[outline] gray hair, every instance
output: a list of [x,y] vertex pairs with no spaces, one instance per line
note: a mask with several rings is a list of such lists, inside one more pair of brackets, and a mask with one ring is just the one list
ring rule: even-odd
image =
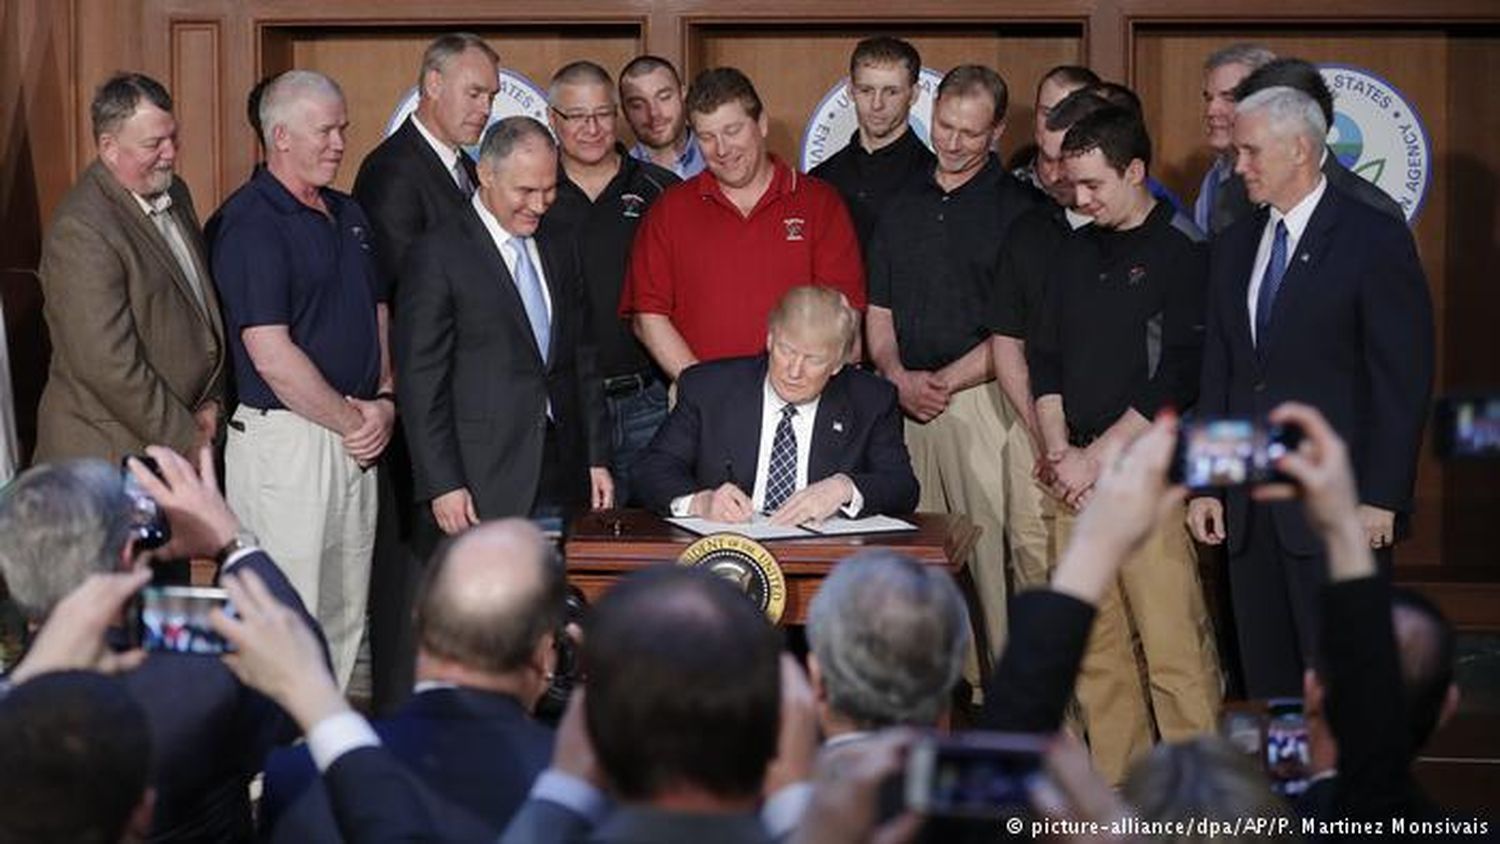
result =
[[173,108],[171,97],[163,86],[151,77],[137,73],[120,72],[107,79],[95,92],[90,110],[93,135],[96,142],[104,135],[117,132],[123,123],[133,115],[143,100],[170,114]]
[[471,49],[480,51],[498,66],[501,57],[483,38],[476,34],[467,32],[456,32],[440,35],[431,42],[424,52],[417,83],[419,94],[423,91],[426,77],[429,72],[444,73],[452,59]]
[[890,550],[864,551],[840,562],[825,580],[809,606],[807,634],[831,708],[865,726],[877,727],[895,724],[932,724],[938,719],[959,676],[969,636],[967,611],[958,589],[945,571],[927,567],[910,557]]
[[1316,100],[1303,91],[1285,86],[1276,86],[1257,91],[1236,104],[1236,116],[1257,113],[1266,114],[1272,133],[1284,138],[1300,134],[1308,139],[1316,150],[1325,143],[1328,129],[1325,117]]
[[1238,42],[1220,49],[1210,54],[1204,62],[1205,74],[1225,65],[1236,64],[1241,65],[1252,71],[1276,59],[1276,54],[1268,48],[1258,44],[1243,42]]
[[568,64],[559,69],[550,80],[548,94],[549,105],[555,105],[559,86],[565,85],[601,85],[608,91],[611,102],[615,102],[615,93],[614,82],[607,70],[593,61],[579,60]]
[[509,116],[494,123],[486,130],[480,145],[479,158],[481,162],[498,163],[508,157],[518,145],[533,137],[542,139],[549,149],[556,150],[556,141],[546,127],[534,118],[527,116]]
[[344,97],[340,86],[331,78],[315,71],[305,70],[289,70],[274,78],[266,87],[261,96],[259,114],[264,143],[267,149],[272,149],[272,136],[277,125],[287,125],[292,107],[305,99],[321,97],[343,101]]
[[120,471],[105,461],[90,459],[39,465],[18,476],[0,495],[0,571],[10,595],[29,621],[41,621],[62,598],[83,582],[91,574],[119,569],[121,551],[128,539],[132,504],[125,491]]

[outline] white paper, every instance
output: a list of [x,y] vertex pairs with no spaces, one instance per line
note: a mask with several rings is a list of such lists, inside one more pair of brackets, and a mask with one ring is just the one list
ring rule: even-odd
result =
[[713,521],[694,517],[669,517],[667,521],[700,536],[718,533],[731,533],[758,540],[769,540],[789,538],[806,538],[813,535],[806,529],[795,526],[773,525],[763,517],[757,517],[749,523],[730,523]]
[[854,519],[834,517],[822,522],[808,525],[808,529],[819,535],[846,535],[908,531],[913,531],[917,529],[916,525],[894,517],[878,515]]

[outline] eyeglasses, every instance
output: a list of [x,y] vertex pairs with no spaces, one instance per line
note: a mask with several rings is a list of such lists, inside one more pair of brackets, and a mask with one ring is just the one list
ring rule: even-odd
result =
[[550,110],[560,118],[564,124],[570,127],[585,125],[589,123],[599,126],[613,123],[616,118],[616,109],[612,107],[607,109],[602,109],[591,112],[566,113],[552,106]]

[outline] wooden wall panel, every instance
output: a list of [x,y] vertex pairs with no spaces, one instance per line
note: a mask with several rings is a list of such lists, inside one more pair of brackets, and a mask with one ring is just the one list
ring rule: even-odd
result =
[[[430,39],[440,31],[386,31],[348,28],[321,31],[299,30],[288,34],[292,67],[317,70],[338,79],[345,92],[351,123],[345,161],[336,185],[347,190],[352,184],[359,162],[383,137],[384,127],[401,98],[415,85],[422,53]],[[576,28],[531,27],[526,29],[478,30],[500,54],[505,67],[520,71],[544,90],[553,72],[563,65],[582,58],[598,62],[613,74],[639,51],[640,37],[639,28],[583,26]],[[266,73],[287,69],[267,63]]]
[[[222,160],[223,140],[221,99],[225,88],[221,44],[221,28],[217,21],[174,22],[171,28],[171,66],[170,85],[181,145],[177,171],[195,193],[195,197],[217,198],[224,195]],[[210,199],[209,207],[218,204]]]
[[1060,63],[1076,63],[1083,58],[1082,27],[989,24],[947,28],[893,26],[873,31],[868,27],[730,25],[718,24],[696,27],[696,49],[688,55],[691,72],[718,65],[736,66],[752,78],[771,118],[770,140],[772,149],[788,161],[797,162],[804,129],[816,103],[832,85],[847,77],[849,56],[859,39],[878,32],[897,34],[911,41],[921,53],[924,65],[943,72],[961,63],[985,63],[997,68],[1008,83],[1011,102],[1002,148],[1005,154],[1031,141],[1032,104],[1036,82],[1046,70]]
[[[1264,44],[1278,53],[1318,62],[1337,62],[1365,68],[1385,78],[1416,106],[1428,131],[1434,165],[1425,203],[1413,230],[1433,295],[1438,331],[1438,391],[1448,382],[1442,376],[1448,356],[1464,353],[1447,333],[1445,299],[1453,278],[1447,271],[1450,170],[1442,163],[1449,141],[1449,34],[1434,27],[1369,29],[1301,27],[1294,31],[1285,28],[1152,26],[1136,28],[1132,58],[1133,84],[1141,95],[1154,143],[1154,174],[1190,203],[1210,157],[1204,144],[1201,117],[1202,61],[1210,52],[1239,40]],[[1430,448],[1424,448],[1420,461],[1416,493],[1420,505],[1413,522],[1413,539],[1396,549],[1400,563],[1438,563],[1443,557],[1444,466],[1433,458]]]

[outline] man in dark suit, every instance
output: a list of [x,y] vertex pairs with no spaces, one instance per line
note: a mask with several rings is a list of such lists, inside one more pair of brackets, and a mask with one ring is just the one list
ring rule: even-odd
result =
[[895,390],[888,382],[845,365],[859,318],[837,290],[803,285],[787,292],[770,315],[765,356],[714,361],[686,369],[679,383],[678,402],[635,469],[640,501],[660,513],[742,522],[761,512],[786,525],[824,519],[841,511],[846,516],[912,511],[919,492],[904,442]]
[[[562,566],[537,527],[519,519],[483,524],[449,544],[427,567],[415,611],[419,644],[416,692],[393,718],[373,724],[379,739],[403,765],[441,797],[485,826],[491,839],[501,833],[552,755],[552,731],[529,718],[529,712],[547,688],[556,632],[563,624],[565,587]],[[272,840],[294,842],[333,840],[339,835],[336,821],[309,750],[303,746],[274,752],[267,762],[261,824]]]
[[[296,736],[295,726],[275,703],[241,683],[220,661],[193,654],[150,653],[138,667],[123,676],[124,685],[145,710],[150,727],[155,810],[151,836],[158,841],[248,840],[252,834],[248,786],[271,747]],[[31,622],[40,624],[65,595],[96,572],[126,570],[140,564],[135,532],[115,527],[127,523],[135,505],[121,483],[119,469],[100,460],[39,465],[17,479],[0,500],[0,571],[13,598]],[[257,538],[244,532],[219,493],[210,450],[200,451],[199,474],[174,450],[154,445],[147,450],[161,468],[161,480],[135,461],[134,476],[164,511],[172,527],[174,539],[158,556],[214,558],[223,573],[254,571],[268,591],[267,596],[315,632],[318,628],[275,563],[258,546]],[[315,658],[328,665],[321,634],[313,632]]]
[[104,82],[94,96],[90,112],[98,156],[66,196],[48,230],[40,268],[46,319],[54,351],[38,414],[36,461],[91,457],[114,461],[158,442],[188,454],[215,438],[225,385],[225,340],[216,293],[190,191],[173,173],[179,148],[171,98],[161,85],[145,75],[121,73]]
[[483,519],[511,516],[564,517],[582,507],[610,507],[612,494],[601,384],[596,372],[576,244],[532,236],[555,194],[558,167],[555,143],[545,127],[529,117],[500,120],[485,133],[478,170],[480,185],[470,206],[418,240],[404,260],[396,310],[395,351],[399,395],[413,461],[416,500],[429,503],[422,515],[450,536]]
[[[419,74],[419,100],[416,111],[364,158],[355,181],[354,195],[367,214],[373,229],[376,263],[392,291],[403,286],[399,271],[407,249],[417,237],[464,211],[478,181],[475,165],[463,148],[477,143],[489,120],[493,98],[498,91],[498,55],[482,38],[469,32],[439,35],[426,49]],[[410,616],[422,559],[409,544],[412,538],[413,514],[411,459],[398,429],[385,460],[370,585],[370,641],[374,705],[380,713],[392,711],[410,692],[414,655]]]
[[[1252,200],[1269,207],[1226,231],[1214,244],[1199,409],[1203,415],[1261,418],[1275,405],[1292,399],[1317,406],[1349,445],[1359,485],[1362,522],[1367,540],[1389,570],[1391,543],[1405,535],[1422,428],[1433,377],[1434,334],[1430,294],[1407,226],[1334,188],[1320,170],[1327,128],[1315,100],[1291,87],[1273,87],[1252,95],[1237,106],[1234,131],[1237,165]],[[1317,591],[1325,576],[1324,550],[1298,508],[1282,503],[1254,503],[1240,487],[1220,498],[1206,495],[1192,500],[1187,518],[1196,539],[1213,545],[1229,540],[1229,577],[1248,697],[1298,696],[1305,664],[1317,653]]]

